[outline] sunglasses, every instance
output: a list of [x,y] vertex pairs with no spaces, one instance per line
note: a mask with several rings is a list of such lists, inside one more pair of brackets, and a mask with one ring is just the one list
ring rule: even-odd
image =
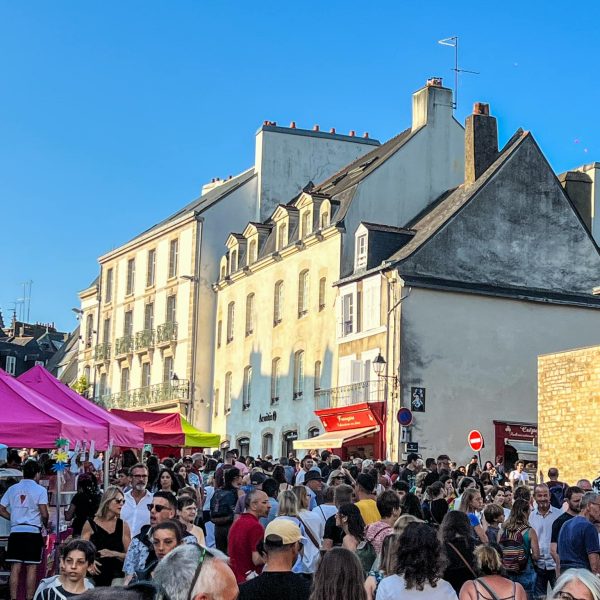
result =
[[113,500],[119,504],[121,504],[121,505],[125,503],[125,499],[123,498],[114,498]]
[[148,510],[151,511],[154,509],[157,513],[159,513],[163,511],[172,508],[169,506],[160,505],[152,504],[147,504]]

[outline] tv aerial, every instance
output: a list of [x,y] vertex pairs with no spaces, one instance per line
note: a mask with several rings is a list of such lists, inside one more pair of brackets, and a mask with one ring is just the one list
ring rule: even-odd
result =
[[460,68],[458,54],[459,40],[459,36],[452,36],[438,41],[439,45],[449,46],[454,48],[454,55],[455,59],[453,68],[455,81],[454,90],[454,100],[452,104],[453,109],[456,110],[458,105],[458,95],[459,73],[475,74],[476,75],[481,74],[478,72]]

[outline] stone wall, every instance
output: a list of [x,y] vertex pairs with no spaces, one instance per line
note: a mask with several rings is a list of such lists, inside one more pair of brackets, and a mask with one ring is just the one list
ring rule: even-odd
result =
[[539,439],[539,464],[545,476],[549,467],[553,466],[559,468],[561,480],[573,484],[580,478],[595,479],[598,475],[600,467],[597,454],[600,423],[600,345],[553,354],[543,355],[538,358],[538,417]]

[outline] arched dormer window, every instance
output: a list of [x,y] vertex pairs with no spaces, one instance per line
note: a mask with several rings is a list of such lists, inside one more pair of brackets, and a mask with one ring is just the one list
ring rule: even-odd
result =
[[257,241],[255,240],[251,240],[249,244],[248,251],[248,255],[247,264],[248,266],[257,261]]
[[230,264],[230,274],[234,273],[238,268],[238,251],[234,249],[231,253]]

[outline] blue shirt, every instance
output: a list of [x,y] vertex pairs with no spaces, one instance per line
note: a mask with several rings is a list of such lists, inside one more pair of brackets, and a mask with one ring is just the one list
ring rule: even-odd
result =
[[263,517],[259,519],[261,525],[266,528],[267,525],[277,517],[278,512],[279,508],[279,504],[277,500],[273,498],[269,498],[269,502],[271,506],[267,517]]
[[600,553],[600,547],[598,534],[594,526],[585,518],[581,516],[576,516],[565,523],[560,530],[558,541],[558,552],[560,559],[560,563],[561,571],[571,568],[583,568],[589,570],[591,569],[588,555],[592,553]]

